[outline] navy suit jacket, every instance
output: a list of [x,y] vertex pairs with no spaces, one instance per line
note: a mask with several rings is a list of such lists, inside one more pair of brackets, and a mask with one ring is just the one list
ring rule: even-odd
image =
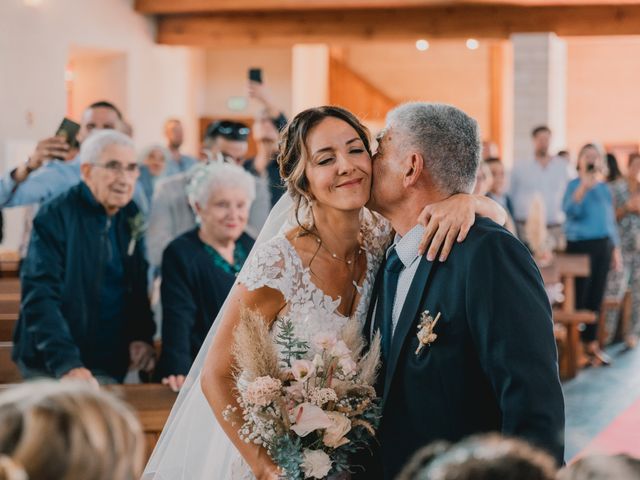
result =
[[[539,271],[526,247],[502,227],[485,218],[478,218],[464,243],[455,245],[446,263],[431,263],[422,257],[395,330],[388,360],[383,367],[384,377],[379,393],[383,402],[383,415],[379,431],[381,451],[373,453],[382,463],[382,468],[367,469],[366,478],[393,479],[416,450],[433,441],[442,439],[455,442],[472,434],[493,431],[522,438],[548,451],[561,464],[564,452],[564,401],[558,374],[557,354],[550,306]],[[436,341],[416,354],[420,314],[425,310],[442,315],[434,331],[438,336]],[[369,332],[372,313],[377,297],[374,291],[365,332]]]

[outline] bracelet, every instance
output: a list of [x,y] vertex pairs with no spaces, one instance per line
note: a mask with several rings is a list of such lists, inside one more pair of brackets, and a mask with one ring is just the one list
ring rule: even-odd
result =
[[25,167],[27,174],[33,173],[32,172],[37,169],[29,166],[30,157],[25,164]]

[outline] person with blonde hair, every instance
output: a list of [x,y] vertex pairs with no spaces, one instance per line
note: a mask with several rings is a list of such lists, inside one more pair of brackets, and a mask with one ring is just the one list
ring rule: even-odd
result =
[[139,478],[144,464],[144,439],[140,423],[129,407],[108,393],[91,387],[87,383],[77,381],[69,382],[37,381],[16,386],[0,394],[0,480],[133,480]]

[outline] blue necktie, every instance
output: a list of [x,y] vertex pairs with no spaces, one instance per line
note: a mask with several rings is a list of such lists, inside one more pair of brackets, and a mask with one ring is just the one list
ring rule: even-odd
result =
[[404,267],[404,265],[398,256],[395,247],[389,251],[384,267],[383,275],[376,308],[375,317],[375,325],[380,329],[381,337],[382,356],[384,361],[388,360],[393,332],[392,327],[393,306],[397,288],[399,274]]

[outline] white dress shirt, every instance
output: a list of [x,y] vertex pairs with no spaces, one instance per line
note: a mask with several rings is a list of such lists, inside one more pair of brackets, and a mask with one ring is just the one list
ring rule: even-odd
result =
[[527,221],[529,214],[529,210],[534,198],[535,194],[541,195],[545,208],[548,226],[564,224],[565,216],[562,207],[563,196],[569,181],[577,175],[575,169],[563,158],[557,156],[551,158],[550,162],[544,167],[535,159],[524,162],[517,162],[511,174],[510,197],[512,201],[514,210],[513,214],[516,221]]
[[[391,248],[395,248],[400,260],[404,266],[399,275],[392,313],[392,333],[394,332],[397,325],[410,288],[420,262],[419,261],[418,247],[425,232],[424,227],[419,224],[414,227],[403,237],[396,234],[393,244],[387,251],[387,256]],[[371,321],[371,334],[372,336],[375,322]],[[373,312],[373,319],[375,319],[377,304],[376,299],[376,306]]]

